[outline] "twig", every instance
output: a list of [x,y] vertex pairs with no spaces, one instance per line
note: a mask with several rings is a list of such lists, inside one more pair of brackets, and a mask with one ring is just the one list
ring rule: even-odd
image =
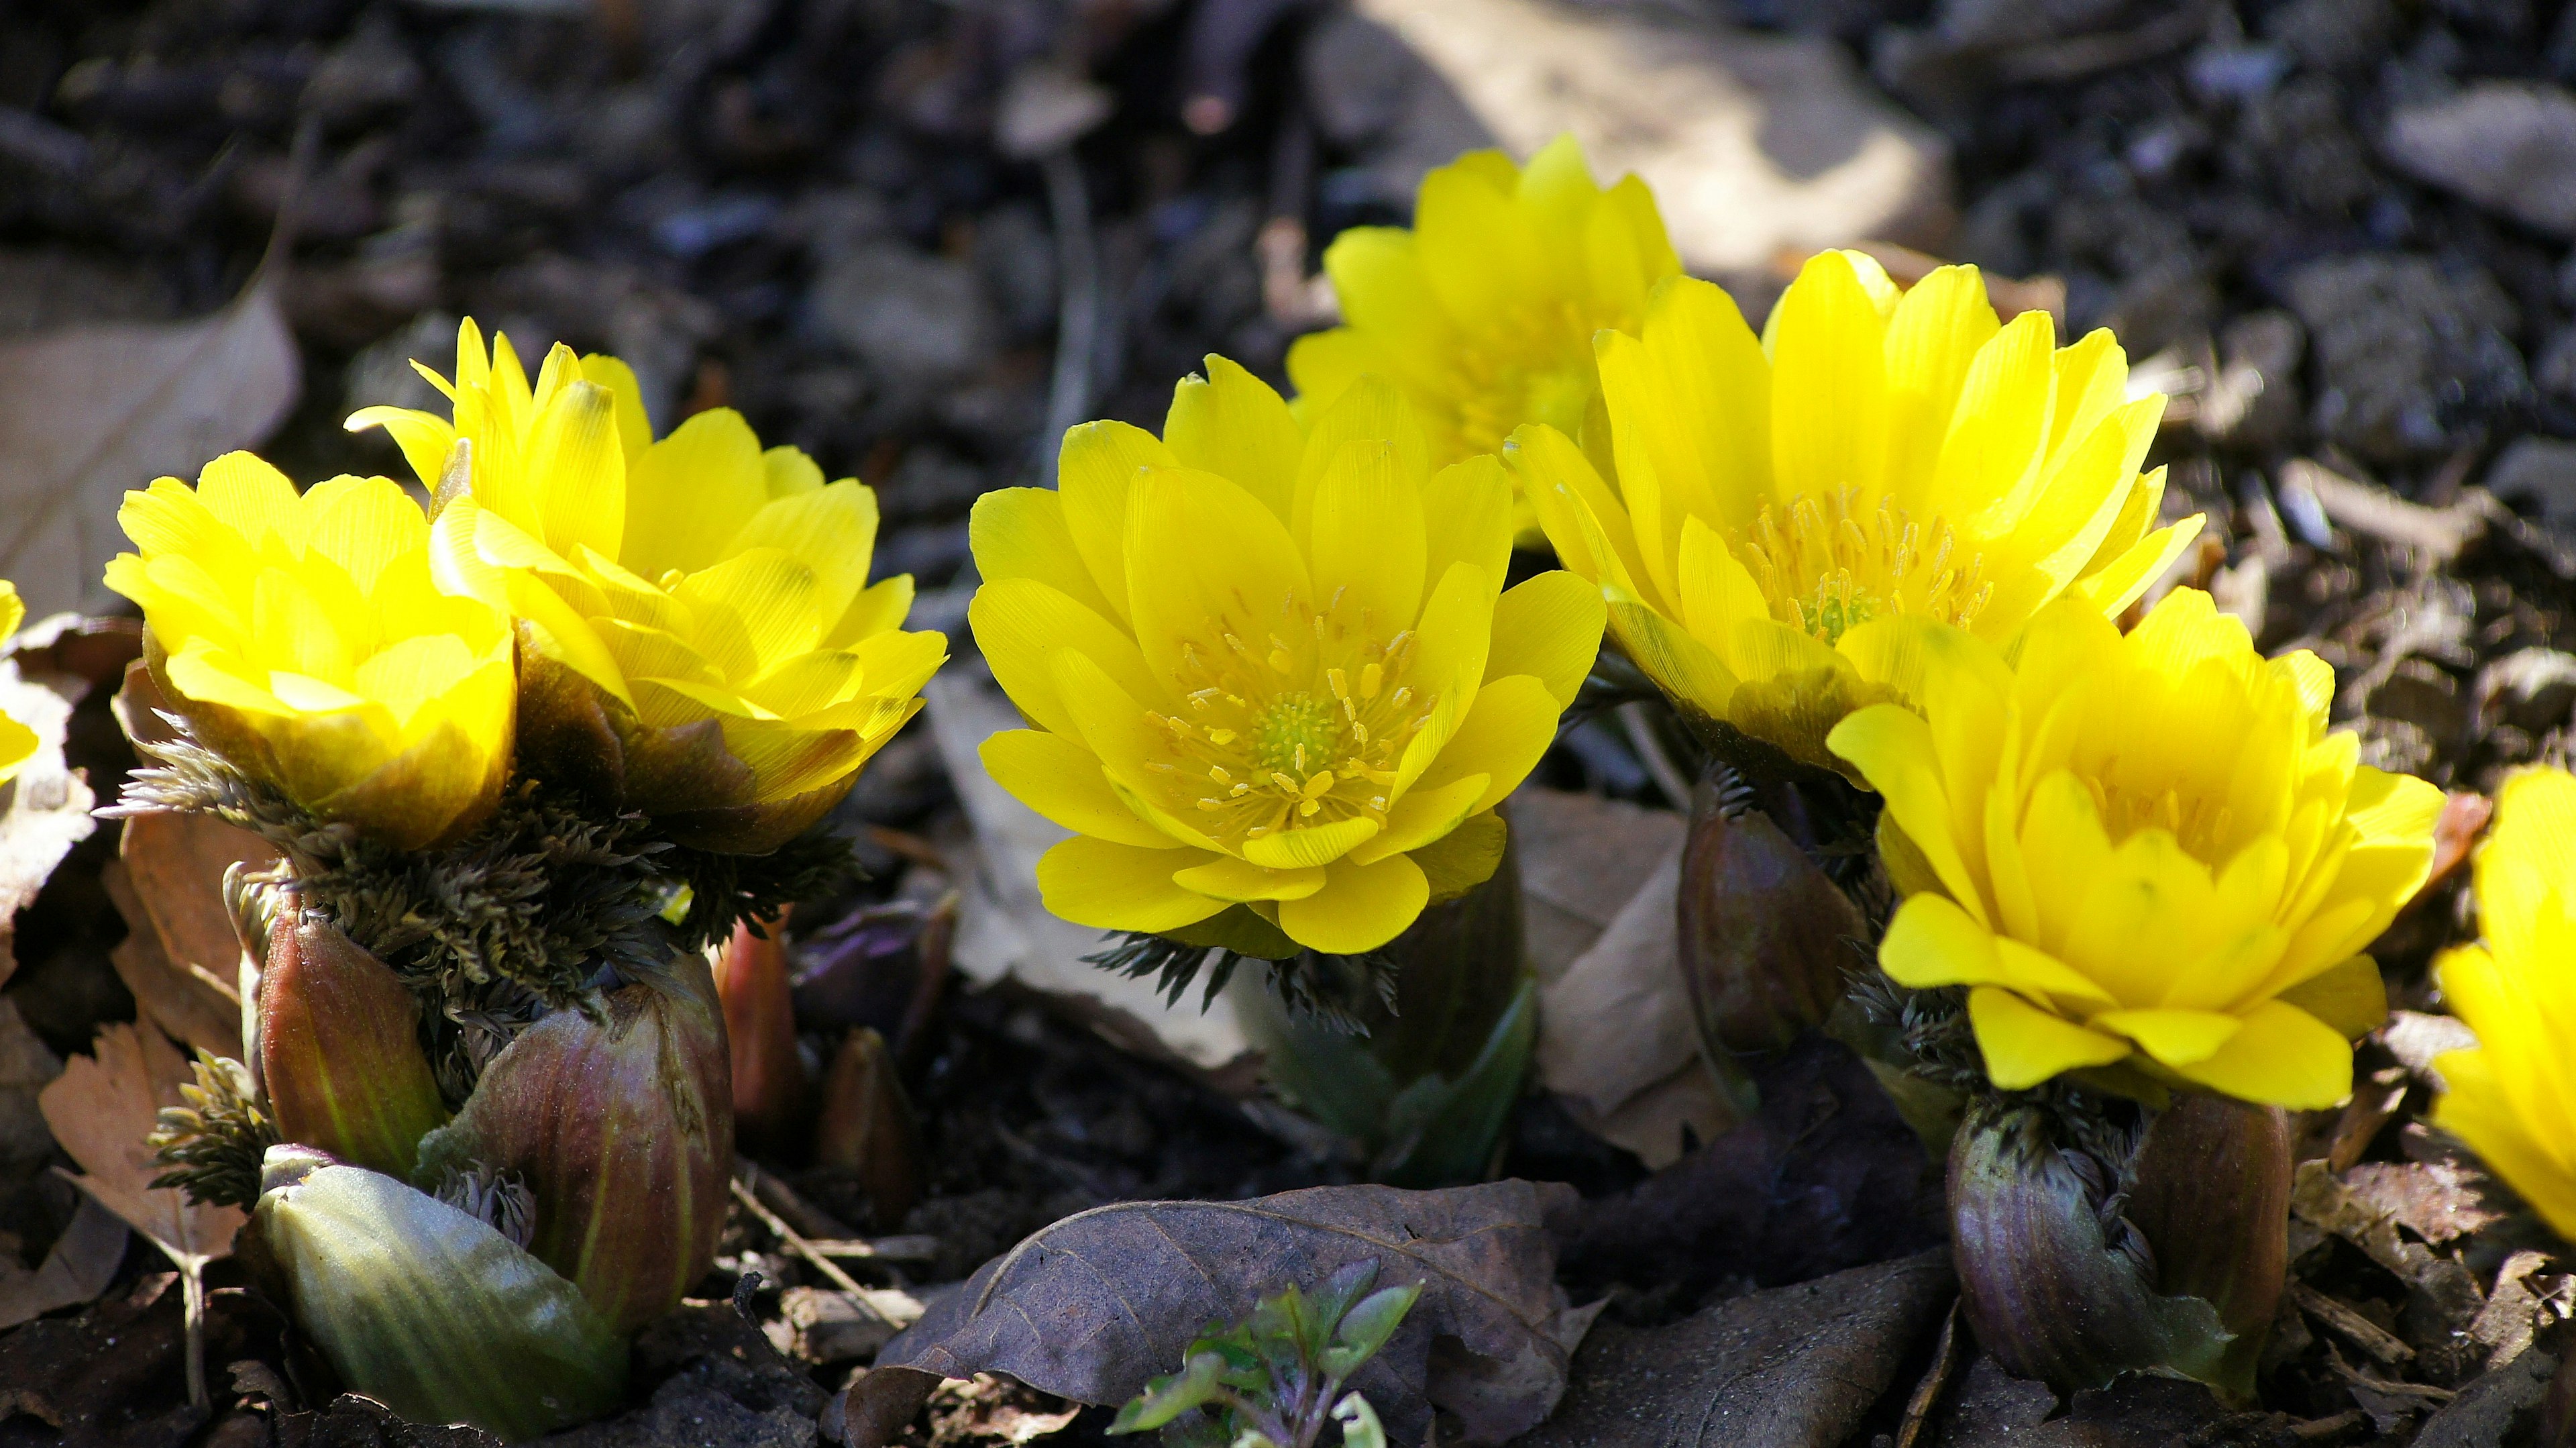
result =
[[2303,486],[2312,492],[2330,519],[2346,528],[2394,544],[2420,549],[2439,564],[2456,558],[2501,509],[2483,492],[2465,492],[2447,507],[2431,508],[2401,499],[2383,489],[2346,477],[2311,459],[2300,458],[2283,465],[2283,486]]
[[2414,1349],[2349,1306],[2316,1290],[2302,1282],[2291,1282],[2289,1289],[2294,1302],[2323,1325],[2379,1361],[2393,1365],[2411,1360],[2415,1355]]
[[1676,809],[1688,813],[1693,807],[1693,792],[1689,783],[1654,732],[1645,700],[1632,700],[1617,706],[1617,712],[1627,738],[1658,787]]
[[942,1249],[941,1238],[929,1235],[906,1235],[867,1239],[808,1239],[808,1245],[821,1254],[837,1259],[876,1260],[891,1262],[926,1262],[935,1260]]
[[1080,165],[1068,146],[1049,152],[1040,161],[1057,241],[1060,300],[1059,323],[1046,424],[1038,440],[1041,477],[1051,486],[1055,480],[1061,440],[1066,431],[1081,422],[1092,401],[1092,370],[1099,326],[1098,259],[1089,198]]
[[1914,1448],[1925,1432],[1931,1413],[1956,1372],[1963,1356],[1958,1328],[1961,1312],[1960,1304],[1954,1299],[1937,1341],[1934,1360],[1908,1400],[1894,1448]]
[[861,1285],[813,1244],[766,1207],[740,1178],[736,1176],[730,1184],[735,1198],[791,1250],[814,1267],[843,1292],[862,1310],[882,1321],[887,1321],[869,1301]]

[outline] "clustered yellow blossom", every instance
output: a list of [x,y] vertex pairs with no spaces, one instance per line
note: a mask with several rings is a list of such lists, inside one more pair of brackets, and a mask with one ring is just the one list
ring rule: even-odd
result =
[[[0,710],[0,784],[4,784],[16,775],[34,755],[39,745],[37,734],[23,723]],[[0,641],[4,641],[16,631],[24,615],[24,607],[13,583],[0,579]]]
[[2198,532],[2199,518],[2157,529],[2164,473],[2138,474],[2161,414],[2161,396],[2127,400],[2125,355],[2106,330],[2060,350],[2048,314],[2032,311],[2000,324],[1975,268],[1942,267],[1903,295],[1869,256],[1836,250],[1813,258],[1781,298],[1758,340],[1722,289],[1685,277],[1666,282],[1651,301],[1640,336],[1603,332],[1597,342],[1615,478],[1595,470],[1597,448],[1544,424],[1516,432],[1507,453],[1565,566],[1602,586],[1619,645],[1687,715],[1764,740],[1806,763],[1833,766],[1824,738],[1841,717],[1867,704],[1910,699],[1926,626],[1948,624],[2001,644],[2053,598],[2071,594],[2105,617],[2122,612]]
[[458,837],[490,812],[508,771],[513,741],[513,644],[506,613],[482,601],[443,593],[432,580],[430,524],[418,504],[387,478],[337,477],[299,494],[285,475],[249,453],[231,453],[206,466],[195,488],[169,477],[128,495],[118,517],[138,550],[110,561],[106,583],[143,607],[147,628],[144,654],[160,688],[205,744],[325,820],[349,820],[403,849]]
[[453,402],[452,419],[386,407],[361,410],[349,426],[384,425],[444,504],[436,524],[441,582],[511,611],[522,633],[521,686],[525,752],[562,772],[603,771],[607,788],[685,844],[740,852],[766,852],[807,827],[846,794],[860,767],[920,708],[919,689],[946,658],[942,635],[900,629],[914,592],[909,576],[867,583],[879,517],[874,492],[853,478],[827,484],[814,460],[791,446],[763,450],[749,426],[730,408],[702,412],[654,442],[632,373],[618,360],[552,349],[532,386],[505,338],[495,337],[488,360],[472,321],[461,327],[455,380],[426,373]]
[[1492,456],[1437,468],[1420,418],[1391,384],[1365,378],[1302,423],[1271,388],[1224,358],[1208,357],[1206,377],[1180,383],[1161,438],[1114,421],[1075,427],[1063,442],[1059,491],[1012,489],[986,494],[972,516],[973,553],[984,578],[969,618],[997,679],[1034,728],[996,734],[982,749],[993,778],[1038,812],[1077,833],[1044,856],[1038,875],[1049,909],[1075,923],[1234,947],[1276,959],[1303,947],[1349,955],[1385,945],[1436,899],[1486,879],[1501,856],[1503,828],[1491,812],[1536,765],[1597,653],[1604,612],[1593,588],[1558,572],[1503,590],[1511,538],[1509,482]]
[[1419,189],[1413,228],[1354,227],[1340,233],[1323,255],[1346,325],[1297,339],[1286,357],[1300,410],[1326,406],[1364,375],[1389,379],[1414,405],[1426,431],[1435,467],[1500,449],[1515,427],[1541,422],[1578,436],[1600,393],[1593,338],[1602,328],[1635,332],[1654,286],[1682,271],[1649,190],[1632,175],[1605,189],[1595,183],[1576,140],[1564,135],[1519,167],[1500,151],[1476,151],[1429,173]]
[[1835,728],[1829,744],[1886,800],[1877,840],[1889,873],[1906,896],[1879,950],[1882,969],[1907,987],[1964,986],[1975,1037],[1996,1087],[2022,1089],[2069,1071],[2093,1071],[2096,1082],[2198,1087],[2257,1103],[2316,1109],[2349,1092],[2350,1039],[2385,1017],[2377,966],[2362,953],[2426,878],[2443,794],[2423,781],[2358,765],[2355,736],[2325,729],[2333,672],[2305,650],[2266,661],[2238,622],[2196,590],[2175,589],[2124,638],[2090,598],[2064,598],[2033,617],[2010,658],[1970,635],[1951,630],[1924,669],[1920,712],[1887,703],[1860,710]]
[[2434,1064],[2447,1087],[2433,1114],[2436,1124],[2462,1139],[2560,1235],[2576,1241],[2576,777],[2558,769],[2536,769],[2512,777],[2499,793],[2495,825],[2477,860],[2474,887],[2484,943],[2447,952],[2437,964],[2437,978],[2449,1008],[2477,1033],[2477,1047],[2441,1055]]

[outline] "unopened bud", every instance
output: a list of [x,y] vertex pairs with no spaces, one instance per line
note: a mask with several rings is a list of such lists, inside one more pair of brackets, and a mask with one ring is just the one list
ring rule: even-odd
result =
[[747,1150],[773,1150],[791,1139],[811,1103],[812,1083],[797,1045],[793,1001],[785,961],[782,919],[772,919],[759,928],[747,921],[739,925],[717,956],[714,972],[730,1048],[732,1095],[737,1128]]
[[419,1140],[448,1116],[418,1036],[418,1005],[395,973],[318,913],[298,908],[288,896],[274,910],[258,992],[260,1077],[281,1139],[322,1150],[349,1163],[407,1179],[415,1164]]
[[529,1250],[572,1281],[615,1328],[627,1332],[668,1312],[710,1266],[725,1213],[735,1140],[724,1026],[706,960],[697,952],[677,952],[652,976],[609,993],[599,1018],[559,1009],[528,1028],[491,1062],[454,1122],[425,1141],[417,1180],[433,1186],[449,1171],[508,1172],[534,1198]]
[[1712,1061],[1723,1063],[1732,1055],[1781,1048],[1805,1029],[1822,1024],[1845,993],[1847,972],[1866,961],[1853,944],[1867,932],[1847,896],[1766,813],[1703,788],[1684,851],[1678,901],[1679,957],[1704,1045]]
[[[2101,1386],[2124,1372],[2152,1372],[2193,1378],[2240,1399],[2251,1395],[2253,1360],[2269,1315],[2253,1321],[2255,1305],[2280,1293],[2287,1192],[2287,1135],[2271,1156],[2264,1123],[2231,1122],[2191,1102],[2164,1114],[2173,1124],[2167,1141],[2146,1140],[2111,1127],[2100,1133],[2113,1144],[2068,1140],[2068,1127],[2044,1107],[1987,1101],[1972,1106],[1953,1144],[1948,1181],[1953,1251],[1965,1311],[1980,1343],[2009,1371],[2065,1391]],[[2143,1221],[2127,1207],[2135,1194],[2154,1204]],[[2193,1289],[2220,1293],[2215,1303]]]
[[627,1372],[627,1342],[567,1280],[481,1220],[384,1175],[292,1146],[272,1148],[252,1226],[259,1261],[289,1295],[296,1321],[348,1385],[418,1423],[466,1422],[514,1442],[599,1415],[620,1401]]

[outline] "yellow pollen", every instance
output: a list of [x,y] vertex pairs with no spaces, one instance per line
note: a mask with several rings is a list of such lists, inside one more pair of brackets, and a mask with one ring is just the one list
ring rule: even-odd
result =
[[1898,502],[1883,496],[1865,507],[1849,489],[1828,499],[1802,495],[1785,506],[1769,504],[1735,541],[1736,551],[1778,620],[1795,625],[1831,646],[1851,627],[1878,617],[1924,616],[1959,626],[1969,625],[1991,597],[1992,585],[1980,579],[1980,562],[1945,520],[1916,521]]

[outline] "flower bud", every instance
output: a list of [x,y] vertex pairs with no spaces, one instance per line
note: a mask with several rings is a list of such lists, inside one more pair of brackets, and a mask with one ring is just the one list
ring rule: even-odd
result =
[[279,1146],[267,1152],[263,1192],[252,1221],[257,1257],[290,1298],[295,1319],[347,1384],[409,1419],[426,1423],[466,1422],[514,1442],[597,1416],[621,1400],[628,1362],[627,1343],[569,1282],[487,1223],[391,1178],[296,1146]]
[[[2062,1392],[2101,1386],[2122,1373],[2153,1371],[2185,1376],[2240,1395],[2250,1390],[2251,1356],[2230,1350],[2235,1339],[2210,1301],[2160,1291],[2157,1247],[2121,1209],[2124,1162],[2107,1165],[2097,1153],[2061,1140],[2061,1129],[2044,1107],[1985,1101],[1972,1105],[1953,1144],[1948,1180],[1953,1252],[1964,1309],[1980,1343],[2011,1373],[2045,1381]],[[2244,1188],[2237,1180],[2204,1181],[2192,1204],[2217,1219],[2220,1201]],[[2185,1274],[2206,1281],[2222,1274],[2200,1267]]]
[[890,1050],[877,1030],[862,1026],[851,1031],[836,1055],[823,1085],[814,1139],[815,1165],[856,1178],[866,1194],[873,1222],[884,1229],[898,1226],[922,1192],[924,1171],[917,1124]]
[[793,1003],[785,963],[782,917],[757,928],[748,920],[738,926],[715,960],[714,976],[727,1032],[736,1127],[747,1149],[768,1151],[791,1139],[811,1099],[812,1083],[797,1045]]
[[258,987],[260,1077],[281,1139],[330,1153],[341,1160],[400,1178],[410,1177],[422,1135],[442,1125],[448,1114],[418,1037],[418,1004],[394,972],[318,912],[302,909],[289,894],[279,896]]
[[2179,1096],[2151,1124],[2134,1163],[2125,1214],[2155,1250],[2158,1292],[2197,1297],[2213,1305],[2233,1338],[2221,1386],[2240,1385],[2250,1392],[2255,1363],[2278,1309],[2286,1282],[2288,1209],[2293,1166],[2288,1116],[2282,1109],[2197,1093]]
[[728,1053],[720,1009],[704,956],[676,951],[661,969],[609,993],[599,1018],[561,1009],[536,1022],[493,1059],[454,1122],[424,1141],[414,1182],[466,1170],[516,1175],[535,1200],[530,1251],[574,1282],[615,1329],[628,1332],[668,1312],[710,1266],[725,1212],[735,1145]]
[[1698,795],[1683,857],[1678,906],[1680,961],[1705,1049],[1713,1060],[1786,1046],[1801,1030],[1821,1024],[1844,994],[1847,971],[1867,961],[1851,943],[1866,934],[1862,920],[1844,893],[1765,812],[1721,799],[1721,791],[1703,786]]

